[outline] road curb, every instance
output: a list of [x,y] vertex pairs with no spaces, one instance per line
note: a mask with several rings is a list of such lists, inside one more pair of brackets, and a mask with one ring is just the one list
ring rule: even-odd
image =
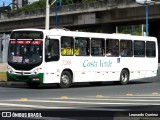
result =
[[26,83],[20,82],[12,82],[4,81],[0,81],[0,86],[8,86],[21,85],[26,85]]
[[4,81],[0,81],[0,85],[4,85],[2,86],[7,85],[7,86],[10,85],[14,85],[14,83],[12,82]]

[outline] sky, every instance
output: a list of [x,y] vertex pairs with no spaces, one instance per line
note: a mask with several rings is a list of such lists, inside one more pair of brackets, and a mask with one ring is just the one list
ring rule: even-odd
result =
[[[6,7],[8,5],[13,2],[12,1],[12,0],[0,0],[0,7],[4,6],[3,5],[3,1],[4,2]],[[36,0],[29,0],[28,2],[32,3],[34,1],[38,1]]]
[[12,0],[0,0],[0,7],[3,6],[3,2],[4,2],[6,6],[10,4],[11,2],[12,4]]

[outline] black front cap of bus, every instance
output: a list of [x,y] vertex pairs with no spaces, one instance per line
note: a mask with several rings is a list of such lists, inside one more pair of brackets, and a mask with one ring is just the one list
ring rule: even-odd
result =
[[40,62],[41,63],[31,64],[19,64],[8,62],[8,64],[16,70],[30,70],[40,65],[42,63]]

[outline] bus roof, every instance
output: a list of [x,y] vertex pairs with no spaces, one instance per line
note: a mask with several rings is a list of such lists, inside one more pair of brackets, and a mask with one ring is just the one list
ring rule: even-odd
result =
[[115,33],[111,34],[107,33],[102,33],[86,32],[75,31],[71,31],[64,29],[53,29],[47,30],[43,29],[27,28],[25,29],[16,29],[12,31],[41,31],[47,36],[66,36],[81,37],[97,38],[101,38],[116,39],[124,39],[128,40],[126,39],[133,40],[156,40],[156,38],[155,37],[147,36],[140,36],[127,34]]

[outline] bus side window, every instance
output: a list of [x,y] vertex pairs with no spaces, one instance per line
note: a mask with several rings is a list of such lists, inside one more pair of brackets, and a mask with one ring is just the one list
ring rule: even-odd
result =
[[132,50],[133,52],[132,47],[133,49],[132,45],[132,41],[130,40],[121,40],[120,43],[120,55],[123,57],[132,57],[133,55],[133,53]]
[[90,53],[89,48],[90,50],[90,39],[89,38],[81,37],[76,37],[75,40],[75,55],[78,56],[88,56]]
[[119,40],[117,39],[106,39],[106,56],[109,57],[118,57],[119,55]]
[[149,57],[155,57],[156,55],[156,43],[152,41],[147,41],[146,44],[146,56]]
[[91,41],[91,48],[92,54],[91,52],[92,56],[104,56],[105,46],[105,40],[101,38],[92,38]]
[[135,39],[134,44],[134,56],[137,57],[145,57],[145,41],[136,41]]
[[61,38],[61,55],[64,56],[72,56],[74,53],[74,41],[73,37],[69,37],[63,36]]

